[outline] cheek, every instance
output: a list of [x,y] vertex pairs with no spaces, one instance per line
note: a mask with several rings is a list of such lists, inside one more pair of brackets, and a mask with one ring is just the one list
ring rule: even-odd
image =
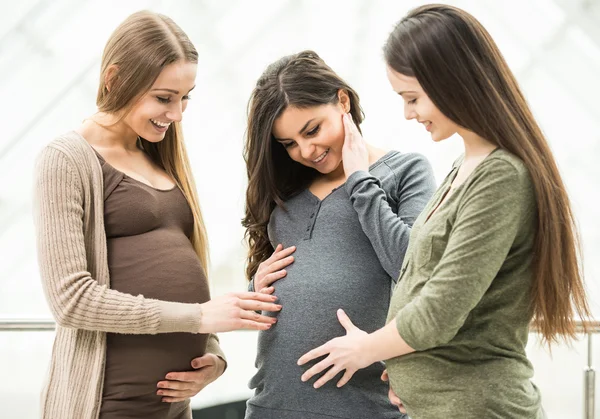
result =
[[343,146],[345,135],[343,124],[340,123],[338,124],[333,123],[327,129],[323,130],[322,134],[324,141],[324,143],[331,147],[335,149],[341,149]]

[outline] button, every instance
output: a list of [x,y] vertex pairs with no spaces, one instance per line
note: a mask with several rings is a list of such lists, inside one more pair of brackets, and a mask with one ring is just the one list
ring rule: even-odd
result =
[[315,214],[314,213],[310,215],[311,220],[313,218]]
[[308,229],[306,230],[307,232],[310,231],[310,226],[306,228]]

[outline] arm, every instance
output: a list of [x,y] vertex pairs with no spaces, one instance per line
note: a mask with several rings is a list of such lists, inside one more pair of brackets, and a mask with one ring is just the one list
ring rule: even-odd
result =
[[419,295],[397,313],[395,322],[400,336],[414,349],[421,351],[448,343],[458,332],[473,309],[480,301],[503,265],[519,231],[522,227],[524,218],[529,217],[535,205],[535,198],[528,172],[502,160],[493,159],[481,164],[469,185],[458,210],[456,219],[443,255]]
[[382,266],[395,282],[398,278],[408,244],[412,225],[431,197],[435,189],[435,182],[431,166],[425,157],[417,154],[412,154],[409,161],[402,164],[401,175],[391,168],[395,175],[397,186],[398,214],[388,205],[386,193],[382,188],[380,180],[365,171],[359,170],[350,175],[345,186],[353,206],[358,215],[363,230],[369,239],[375,251]]

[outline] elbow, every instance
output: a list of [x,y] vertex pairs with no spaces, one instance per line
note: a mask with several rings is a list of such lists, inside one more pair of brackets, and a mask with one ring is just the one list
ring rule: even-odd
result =
[[65,328],[76,328],[74,317],[70,312],[62,310],[56,306],[51,309],[53,317],[55,321],[56,325]]

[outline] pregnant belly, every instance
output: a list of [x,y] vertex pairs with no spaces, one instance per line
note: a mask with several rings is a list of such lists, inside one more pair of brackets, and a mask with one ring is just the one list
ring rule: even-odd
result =
[[[167,234],[163,232],[159,239],[151,240],[147,237],[142,241],[137,236],[109,239],[108,244],[108,253],[111,288],[116,290],[134,295],[142,295],[146,298],[185,303],[204,303],[210,299],[209,287],[204,272],[189,240],[182,234]],[[205,353],[208,335],[204,334],[178,333],[168,333],[155,335],[141,335],[107,334],[107,350],[105,372],[105,383],[103,400],[135,400],[151,403],[161,403],[161,398],[156,393],[158,382],[165,379],[166,373],[192,370],[191,361]]]
[[208,335],[197,335],[182,333],[171,333],[156,335],[129,335],[107,334],[107,350],[105,372],[105,382],[104,399],[125,399],[146,398],[160,402],[160,396],[156,395],[158,381],[164,380],[167,373],[192,370],[191,363],[192,359],[204,354]]

